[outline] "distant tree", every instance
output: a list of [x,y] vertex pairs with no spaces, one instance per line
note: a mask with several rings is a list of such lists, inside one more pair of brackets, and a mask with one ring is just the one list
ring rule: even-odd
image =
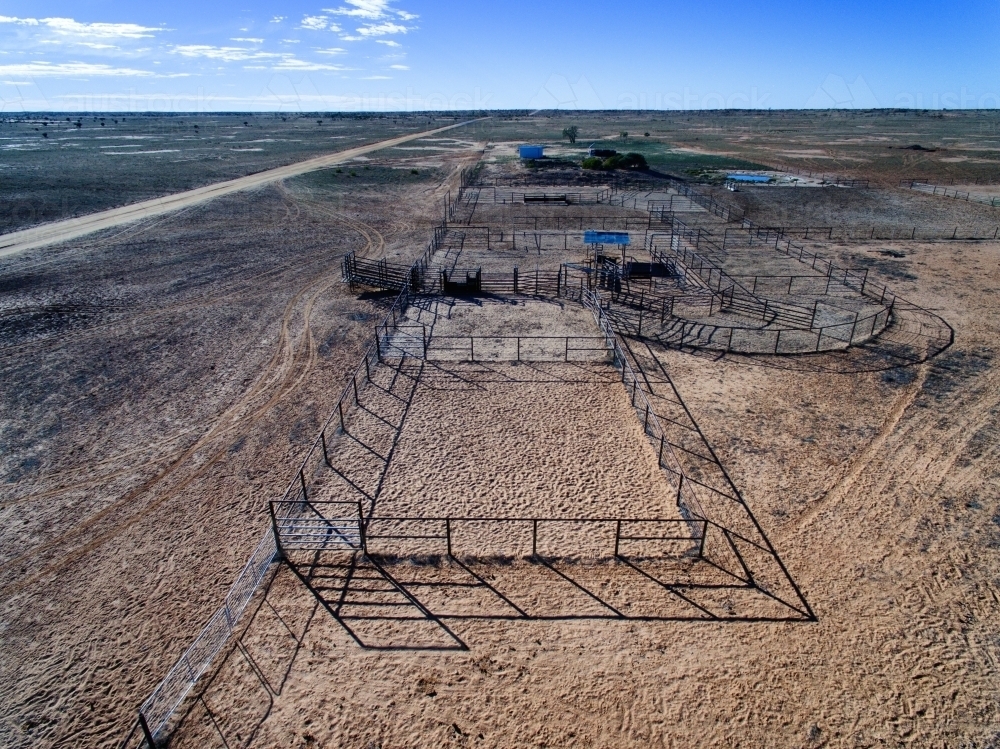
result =
[[620,138],[625,141],[628,137],[628,133],[627,131],[623,131],[620,134]]
[[647,137],[651,136],[650,135],[650,133],[648,132],[644,132],[644,136]]
[[579,131],[577,126],[573,125],[566,128],[562,131],[562,135],[567,138],[568,138],[571,144],[575,144]]

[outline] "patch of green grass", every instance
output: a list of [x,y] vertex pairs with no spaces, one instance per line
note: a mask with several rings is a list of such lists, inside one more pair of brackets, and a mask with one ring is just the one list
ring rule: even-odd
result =
[[724,177],[716,172],[735,169],[746,170],[761,170],[769,167],[757,163],[733,157],[685,152],[669,151],[664,153],[647,156],[647,161],[651,169],[704,182],[722,181]]

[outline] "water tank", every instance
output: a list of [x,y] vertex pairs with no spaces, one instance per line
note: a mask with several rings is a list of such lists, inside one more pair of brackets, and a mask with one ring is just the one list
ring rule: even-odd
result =
[[537,159],[543,157],[543,146],[539,145],[519,145],[519,155],[521,159]]

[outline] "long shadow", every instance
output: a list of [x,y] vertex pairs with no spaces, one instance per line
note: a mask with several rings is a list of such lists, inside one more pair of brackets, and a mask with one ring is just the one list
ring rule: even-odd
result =
[[321,560],[321,552],[315,552],[307,563],[286,559],[286,564],[326,611],[338,622],[359,647],[370,650],[429,650],[438,651],[469,650],[464,641],[388,570],[373,557],[352,552],[348,561],[337,563]]
[[[798,585],[793,578],[757,519],[743,498],[741,493],[709,441],[694,418],[671,379],[663,364],[653,351],[648,341],[642,341],[647,350],[649,358],[657,374],[656,384],[666,385],[672,398],[682,409],[691,426],[696,432],[709,456],[708,460],[721,475],[728,491],[724,493],[718,489],[703,484],[699,484],[712,492],[719,494],[731,493],[731,497],[735,499],[740,511],[751,524],[763,544],[753,544],[776,564],[782,575],[802,605],[802,609],[792,608],[814,619],[815,615]],[[749,581],[753,584],[753,573],[728,534],[730,530],[735,533],[735,529],[727,529],[721,518],[707,517],[712,523],[722,529],[739,564],[744,570]],[[656,396],[654,384],[631,349],[628,339],[622,338],[623,345],[638,369],[638,376],[644,380],[646,392]],[[770,596],[785,606],[791,605],[776,596]]]
[[[196,740],[203,744],[207,739],[203,733],[214,734],[225,747],[249,747],[273,709],[275,698],[281,695],[317,610],[315,603],[297,627],[287,612],[283,614],[271,600],[277,574],[271,576],[255,606],[243,622],[239,636],[232,639],[224,656],[207,676],[200,680],[195,694],[179,717],[171,736],[171,741],[186,738]],[[241,710],[232,710],[224,706],[212,707],[216,686],[223,694],[231,690],[233,677],[258,685],[262,703],[256,709],[245,702]],[[254,654],[259,639],[270,645],[259,655]],[[291,641],[294,645],[281,654],[281,641]],[[271,666],[262,662],[262,656],[271,656]],[[248,689],[243,692],[249,696],[254,690]],[[203,719],[199,721],[198,710],[203,713]],[[279,652],[276,663],[274,655]]]
[[[290,565],[317,600],[360,647],[373,650],[464,650],[467,646],[446,621],[519,621],[617,620],[621,621],[808,622],[816,620],[795,607],[713,565],[705,564],[705,581],[665,579],[663,573],[643,567],[656,561],[620,555],[595,564],[537,555],[518,560],[507,559],[462,558],[456,555],[429,559],[380,559],[358,555],[339,565],[323,564]],[[601,590],[628,590],[628,604],[641,610],[632,614]],[[448,642],[429,643],[415,624],[432,624]],[[391,632],[379,625],[393,625]],[[646,597],[638,595],[645,585]],[[363,614],[352,611],[364,607]]]

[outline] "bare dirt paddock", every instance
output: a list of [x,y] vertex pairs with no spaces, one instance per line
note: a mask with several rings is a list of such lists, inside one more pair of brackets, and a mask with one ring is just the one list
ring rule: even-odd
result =
[[[957,344],[938,359],[908,370],[855,371],[852,356],[719,360],[675,352],[664,358],[676,383],[816,610],[818,621],[789,623],[635,620],[626,609],[675,614],[639,580],[597,563],[549,568],[523,562],[477,566],[392,564],[383,570],[416,590],[435,614],[458,614],[437,624],[403,600],[411,621],[390,630],[338,621],[286,567],[281,569],[238,649],[233,651],[176,738],[177,746],[222,746],[220,735],[250,746],[691,746],[990,746],[996,739],[996,569],[991,550],[1000,542],[995,460],[1000,381],[992,364],[997,321],[986,290],[996,284],[1000,245],[980,245],[975,252],[993,270],[971,269],[961,261],[968,248],[924,247],[912,256],[934,261],[905,291],[939,310],[961,330]],[[326,555],[298,561],[338,592],[350,561]],[[382,572],[364,564],[351,571],[365,587],[383,581]],[[964,300],[936,290],[946,288],[963,289]],[[429,648],[395,649],[402,642]]]
[[[808,249],[855,268],[947,321],[956,331],[954,344],[927,361],[907,365],[873,344],[812,356],[753,356],[650,346],[640,356],[663,368],[803,593],[816,617],[732,617],[752,607],[747,586],[731,586],[684,552],[654,562],[605,553],[612,531],[607,526],[539,528],[542,556],[525,558],[531,527],[497,523],[455,528],[456,555],[442,554],[440,534],[411,556],[296,551],[272,570],[233,638],[175,719],[170,747],[810,747],[991,747],[1000,744],[1000,561],[998,305],[1000,242],[813,242]],[[479,157],[473,147],[453,152],[419,151],[357,163],[357,175],[326,173],[218,201],[158,223],[5,260],[0,268],[3,479],[0,543],[0,744],[16,747],[118,746],[140,704],[215,610],[267,522],[267,501],[278,497],[356,365],[387,295],[351,292],[339,282],[339,256],[348,251],[409,262],[426,246],[454,169]],[[408,361],[397,379],[413,400],[401,429],[375,513],[433,517],[471,509],[500,516],[538,507],[554,518],[629,512],[676,513],[653,449],[612,368],[599,361],[543,363],[456,360]],[[411,308],[407,321],[443,335],[575,335],[590,323],[587,311],[540,302],[532,321],[517,306],[495,299],[481,305]],[[585,134],[650,131],[659,148],[700,135],[718,151],[760,160],[785,136],[732,127],[732,119],[690,121],[580,119]],[[481,139],[554,140],[569,115],[498,121]],[[838,151],[824,128],[799,121],[793,146]],[[481,556],[461,546],[464,533],[508,543],[503,553]],[[931,198],[901,190],[893,200],[916,212]],[[563,555],[557,545],[585,542],[593,552]],[[952,228],[952,200],[940,199],[935,208]],[[839,204],[815,210],[826,219],[853,207]]]

